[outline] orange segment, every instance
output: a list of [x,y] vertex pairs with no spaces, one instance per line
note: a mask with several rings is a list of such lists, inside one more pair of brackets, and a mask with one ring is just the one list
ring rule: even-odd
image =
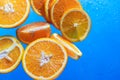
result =
[[60,20],[64,12],[72,8],[77,8],[82,9],[81,5],[80,4],[77,0],[56,0],[56,1],[51,8],[51,18],[52,22],[57,29],[60,29]]
[[20,40],[25,43],[28,44],[33,41],[39,38],[43,38],[50,37],[51,32],[50,25],[48,23],[42,22],[37,22],[35,23],[34,23],[24,26],[17,30],[17,36],[19,39]]
[[78,59],[80,59],[78,58],[82,56],[82,53],[75,45],[61,37],[61,36],[55,33],[50,37],[56,40],[57,41],[59,41],[57,42],[64,46],[67,52],[70,57],[77,60]]
[[75,41],[79,41],[80,39],[80,41],[84,40],[87,36],[88,33],[90,29],[90,25],[91,25],[90,19],[88,15],[85,11],[77,9],[70,9],[70,10],[65,12],[61,19],[61,21],[60,25],[63,36],[70,41],[75,42]]
[[39,15],[44,15],[45,13],[44,9],[44,5],[46,0],[31,0],[31,4],[34,11]]
[[38,40],[37,40],[33,42],[29,45],[25,51],[23,58],[23,66],[25,70],[28,75],[35,79],[42,80],[49,80],[54,79],[60,75],[60,74],[63,70],[64,69],[67,62],[67,55],[65,49],[58,43],[54,40],[49,38],[43,38]]
[[50,9],[55,2],[57,0],[46,0],[45,5],[45,14],[46,16],[45,17],[48,22],[51,22],[50,15]]
[[13,70],[17,67],[21,60],[24,49],[23,48],[19,41],[12,37],[0,37],[0,73],[7,73]]
[[29,1],[27,0],[0,0],[0,27],[6,28],[10,28],[15,27],[19,25],[25,21],[29,13],[30,7]]

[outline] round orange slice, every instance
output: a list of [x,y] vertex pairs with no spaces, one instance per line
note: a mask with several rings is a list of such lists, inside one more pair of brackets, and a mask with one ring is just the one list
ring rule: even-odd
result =
[[57,41],[59,41],[57,42],[64,46],[66,50],[68,55],[72,58],[76,60],[80,58],[79,57],[83,56],[82,55],[82,52],[72,43],[63,38],[59,35],[55,33],[50,37],[56,40]]
[[0,27],[5,28],[12,28],[17,26],[23,23],[26,19],[29,13],[30,9],[30,4],[28,0],[0,0]]
[[24,49],[23,48],[19,41],[12,37],[0,37],[0,73],[6,73],[10,72],[16,68],[20,62],[21,60]]
[[63,36],[70,41],[75,42],[80,40],[80,41],[84,40],[87,36],[87,34],[88,34],[90,29],[91,23],[90,19],[88,15],[85,11],[77,9],[70,9],[70,10],[65,12],[61,19],[60,25]]
[[31,4],[34,11],[39,15],[45,15],[44,6],[46,0],[31,0]]
[[36,23],[29,24],[18,29],[17,32],[17,36],[19,39],[21,41],[27,44],[28,44],[35,40],[39,38],[46,38],[50,37],[51,32],[50,25],[50,24],[43,22],[34,22]]
[[60,20],[63,14],[63,13],[72,8],[77,8],[82,9],[81,5],[80,5],[79,1],[75,0],[56,0],[56,1],[52,6],[50,12],[52,22],[57,29],[60,29]]
[[24,69],[29,76],[35,79],[40,80],[49,80],[57,78],[61,73],[65,67],[67,62],[67,58],[68,58],[65,50],[64,47],[59,44],[59,43],[52,39],[48,38],[42,38],[40,39],[39,39],[33,42],[29,45],[25,51],[22,62],[23,62],[23,65]]
[[50,9],[55,2],[57,0],[46,0],[45,5],[45,14],[46,16],[45,17],[48,22],[51,22],[50,15]]

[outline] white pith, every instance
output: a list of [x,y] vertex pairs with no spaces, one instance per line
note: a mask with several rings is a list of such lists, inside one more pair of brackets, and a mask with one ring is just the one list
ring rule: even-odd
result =
[[41,54],[40,65],[41,67],[50,62],[50,57],[51,59],[52,55],[46,55],[44,51],[42,51]]
[[10,3],[5,4],[5,5],[0,7],[0,10],[2,10],[7,13],[11,13],[15,12],[13,4],[9,2]]
[[77,23],[74,23],[73,26],[76,27],[80,24]]
[[44,30],[50,27],[49,25],[45,25],[41,27],[31,27],[33,28],[23,30],[22,32],[28,32],[26,33],[33,32],[40,30]]
[[[18,44],[14,41],[16,40],[11,39],[13,43],[10,47],[4,50],[0,51],[0,59],[6,58],[7,60],[12,61],[12,58],[8,56],[10,53],[16,46],[20,49],[20,46],[18,46]],[[0,40],[5,39],[3,38],[1,39]],[[20,50],[20,51],[21,51],[22,50]]]

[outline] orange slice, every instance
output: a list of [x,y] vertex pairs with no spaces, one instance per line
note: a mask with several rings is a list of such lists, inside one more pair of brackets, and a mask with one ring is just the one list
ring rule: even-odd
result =
[[72,9],[70,10],[65,12],[61,19],[61,20],[60,24],[62,33],[64,37],[70,41],[75,42],[75,41],[79,41],[80,39],[80,41],[84,40],[87,36],[88,33],[90,29],[91,23],[90,19],[88,15],[85,11],[77,9]]
[[29,76],[35,79],[42,80],[49,80],[54,79],[58,77],[65,67],[67,62],[67,58],[68,58],[65,50],[64,47],[59,44],[59,43],[52,39],[48,38],[41,38],[43,39],[39,39],[33,42],[29,45],[25,51],[22,62],[23,62],[23,65],[24,69]]
[[76,60],[80,58],[79,57],[83,56],[82,55],[82,52],[72,43],[63,38],[59,35],[55,33],[50,37],[56,40],[57,41],[59,41],[57,42],[64,46],[67,52],[70,57]]
[[30,8],[30,4],[28,0],[0,0],[0,27],[7,28],[12,28],[17,26],[23,23],[26,19],[29,13]]
[[56,0],[56,1],[51,8],[51,9],[50,13],[51,11],[50,15],[51,13],[51,18],[52,22],[57,29],[60,29],[60,21],[61,17],[65,11],[66,11],[72,8],[77,8],[82,9],[81,5],[80,5],[79,1],[75,0]]
[[0,37],[0,73],[6,73],[10,72],[16,68],[20,62],[21,60],[24,49],[23,48],[19,41],[12,37]]
[[45,1],[47,0],[31,0],[31,4],[33,9],[38,15],[42,15],[45,16],[45,11],[44,8],[45,10],[44,4],[45,6]]
[[51,22],[50,15],[50,9],[55,2],[57,0],[46,0],[45,5],[45,14],[46,16],[45,17],[48,22]]
[[24,26],[17,30],[17,36],[19,39],[21,41],[27,44],[28,44],[35,40],[39,38],[45,38],[50,37],[51,32],[50,25],[48,23],[42,22],[38,22],[30,24],[29,24],[25,26]]

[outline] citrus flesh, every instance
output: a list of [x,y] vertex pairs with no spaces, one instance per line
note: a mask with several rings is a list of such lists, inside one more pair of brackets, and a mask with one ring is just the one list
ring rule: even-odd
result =
[[44,5],[46,0],[31,0],[31,4],[34,11],[39,15],[43,15],[44,13]]
[[45,19],[48,21],[46,22],[51,22],[50,13],[50,9],[55,2],[57,0],[46,0],[45,5],[45,16],[46,14]]
[[82,9],[81,5],[80,4],[77,0],[56,0],[56,1],[52,6],[50,12],[52,22],[57,29],[60,29],[60,20],[64,12],[72,8],[77,8]]
[[22,55],[24,50],[22,46],[19,41],[12,37],[0,37],[0,73],[6,73],[10,72],[16,68],[20,62],[22,58]]
[[50,25],[48,23],[42,22],[34,22],[36,23],[32,23],[28,25],[22,27],[17,30],[17,36],[19,39],[21,41],[27,44],[28,44],[35,40],[39,38],[45,38],[50,37],[51,32]]
[[58,77],[65,67],[67,60],[67,55],[65,50],[64,47],[63,47],[58,43],[54,40],[49,38],[42,38],[40,39],[39,39],[33,42],[29,45],[25,51],[23,58],[23,66],[25,70],[28,75],[35,79],[44,80],[44,79],[47,80],[56,79],[54,78]]
[[30,4],[28,0],[0,0],[0,27],[6,28],[10,28],[15,27],[23,23],[26,19],[29,13],[30,8]]
[[85,11],[77,9],[72,9],[68,11],[66,11],[66,14],[65,12],[63,16],[62,16],[60,24],[61,30],[62,33],[65,38],[72,42],[80,41],[84,40],[87,36],[88,33],[90,29],[90,25],[91,25],[90,19],[88,15]]
[[64,46],[66,50],[68,55],[72,58],[76,60],[80,58],[79,57],[83,56],[82,55],[82,52],[72,43],[68,41],[59,35],[55,33],[50,37],[52,38],[59,42],[60,44]]

